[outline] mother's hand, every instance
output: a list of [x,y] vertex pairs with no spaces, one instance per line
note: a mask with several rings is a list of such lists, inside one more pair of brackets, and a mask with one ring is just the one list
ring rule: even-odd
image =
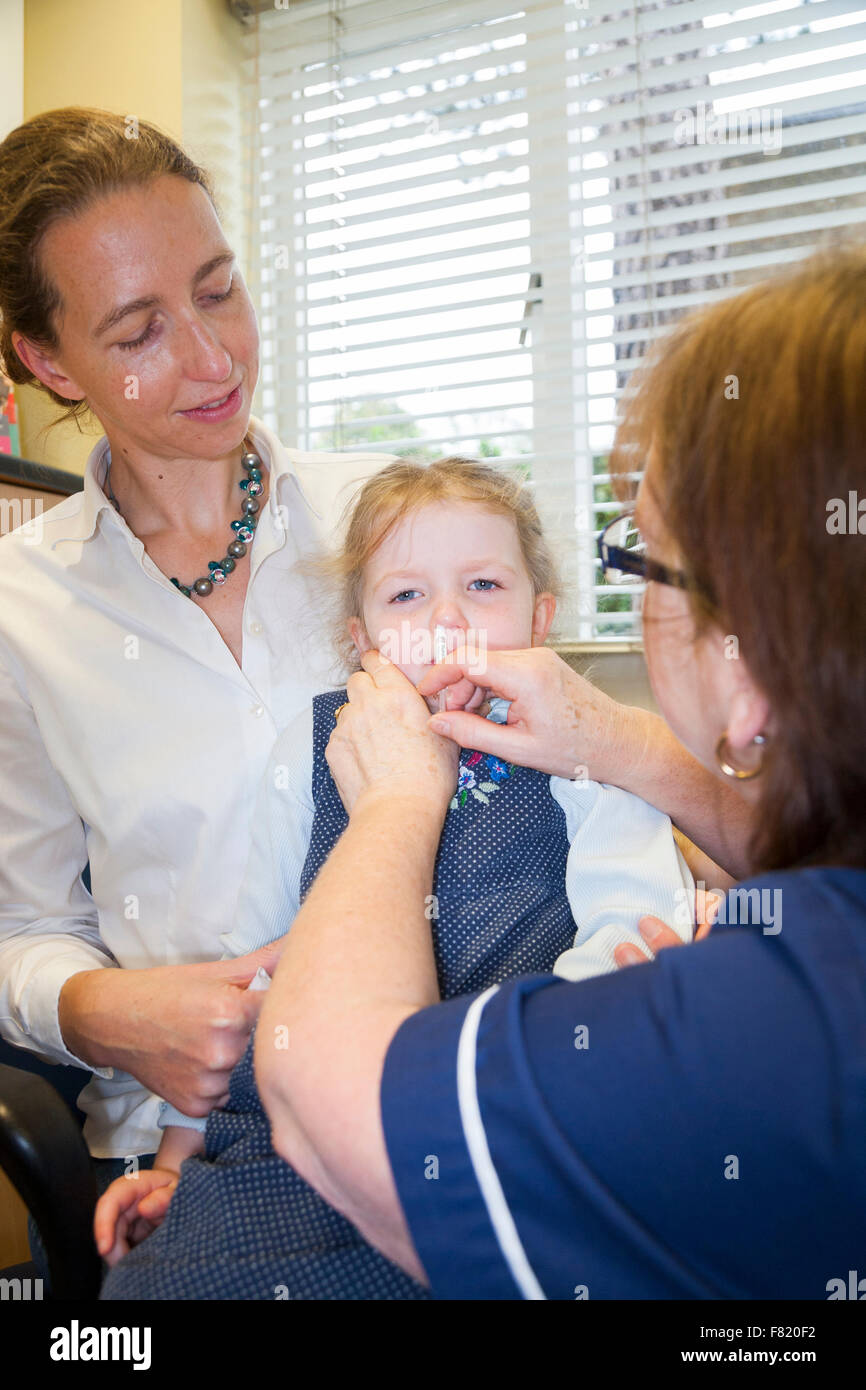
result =
[[506,726],[465,711],[452,710],[431,717],[430,725],[463,746],[486,752],[513,763],[566,778],[581,778],[620,785],[621,759],[634,757],[634,745],[644,743],[637,724],[641,712],[618,704],[571,669],[551,648],[539,647],[516,651],[488,651],[471,660],[462,643],[443,661],[426,672],[416,689],[427,698],[450,686],[472,682],[511,702]]
[[454,743],[430,730],[428,708],[410,681],[383,654],[371,649],[360,657],[364,670],[351,676],[347,683],[348,705],[340,714],[324,754],[346,810],[350,815],[360,801],[368,802],[381,797],[419,799],[440,804],[443,818],[456,785],[459,750]]
[[60,994],[58,1016],[64,1043],[79,1058],[93,1067],[119,1067],[187,1115],[201,1117],[227,1102],[230,1074],[244,1052],[265,994],[246,989],[261,965],[272,974],[284,943],[282,939],[258,951],[232,960],[138,969],[100,969],[76,973],[65,982]]

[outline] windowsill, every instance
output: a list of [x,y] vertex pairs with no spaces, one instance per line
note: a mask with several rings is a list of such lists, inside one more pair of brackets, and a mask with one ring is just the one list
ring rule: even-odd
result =
[[592,641],[582,642],[554,642],[550,644],[555,651],[565,659],[569,657],[594,656],[601,654],[621,655],[632,654],[643,655],[643,643],[637,639],[615,640],[596,639]]
[[650,686],[641,642],[635,639],[618,641],[570,642],[550,643],[552,649],[575,671],[618,702],[658,712],[658,708]]

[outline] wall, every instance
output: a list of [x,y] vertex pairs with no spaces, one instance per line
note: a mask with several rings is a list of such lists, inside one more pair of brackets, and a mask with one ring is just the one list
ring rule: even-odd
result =
[[184,144],[190,154],[210,172],[213,178],[223,226],[229,243],[238,253],[243,267],[246,262],[246,229],[243,224],[242,175],[244,164],[241,140],[241,39],[244,31],[228,10],[225,0],[183,0],[182,55],[182,127]]
[[0,80],[0,139],[21,122],[23,109],[23,56],[24,0],[0,0],[0,34],[2,38],[2,76]]

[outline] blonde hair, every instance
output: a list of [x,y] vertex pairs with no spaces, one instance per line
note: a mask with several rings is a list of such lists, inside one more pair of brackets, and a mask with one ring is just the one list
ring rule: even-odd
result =
[[430,504],[454,499],[484,507],[488,511],[512,518],[535,598],[548,591],[558,598],[562,586],[554,555],[544,535],[536,507],[522,478],[491,465],[461,457],[447,457],[429,463],[399,458],[369,478],[345,508],[341,520],[342,541],[335,551],[300,562],[304,573],[324,584],[332,609],[333,644],[347,672],[359,669],[359,656],[346,627],[350,618],[362,616],[365,574],[369,561],[397,524]]

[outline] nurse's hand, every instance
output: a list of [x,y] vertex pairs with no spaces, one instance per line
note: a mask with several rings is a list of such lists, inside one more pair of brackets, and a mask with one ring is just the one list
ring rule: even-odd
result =
[[347,683],[348,705],[339,713],[325,755],[345,808],[350,815],[357,806],[383,798],[423,802],[438,809],[443,819],[456,786],[459,749],[455,743],[434,733],[429,726],[429,710],[423,699],[399,668],[374,649],[362,654],[363,671],[353,674]]
[[[647,915],[639,920],[638,929],[652,955],[649,957],[636,946],[628,943],[618,946],[614,952],[614,958],[620,968],[644,962],[655,957],[658,951],[674,946],[689,944],[682,941],[681,937],[660,919],[652,915]],[[702,921],[698,923],[693,940],[699,941],[708,935],[717,916],[722,899],[719,895],[706,894]]]
[[573,670],[550,648],[540,646],[524,650],[469,653],[461,643],[440,663],[430,668],[416,686],[420,695],[428,698],[453,685],[463,692],[475,685],[511,702],[506,725],[498,724],[464,709],[431,716],[430,725],[460,745],[494,755],[505,761],[567,778],[579,777],[626,786],[625,767],[633,772],[645,749],[644,712],[615,702]]
[[283,940],[261,950],[232,960],[138,969],[97,969],[71,975],[61,990],[58,1014],[64,1044],[77,1058],[93,1067],[122,1069],[187,1115],[201,1117],[227,1103],[230,1074],[244,1052],[266,993],[246,989],[260,965],[273,974]]

